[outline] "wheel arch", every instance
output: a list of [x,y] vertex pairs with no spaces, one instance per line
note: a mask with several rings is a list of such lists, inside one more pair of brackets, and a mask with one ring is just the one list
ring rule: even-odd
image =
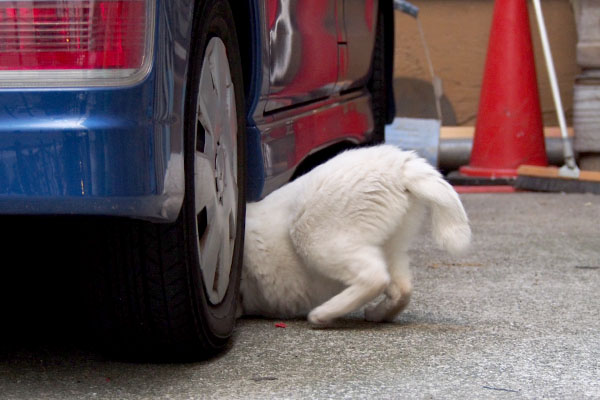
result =
[[358,147],[360,144],[347,138],[343,139],[338,141],[332,142],[308,155],[301,161],[295,169],[290,179],[292,181],[303,175],[311,170],[342,152]]
[[262,63],[261,24],[258,0],[228,0],[235,20],[243,71],[246,123],[247,197],[248,201],[255,201],[260,199],[264,187],[265,177],[260,131],[256,125],[253,117],[258,101],[262,84]]

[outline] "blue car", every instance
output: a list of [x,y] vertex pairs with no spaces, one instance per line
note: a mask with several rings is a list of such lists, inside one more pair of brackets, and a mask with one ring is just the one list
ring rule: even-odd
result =
[[391,87],[394,25],[392,0],[0,0],[0,215],[90,216],[90,226],[98,235],[89,251],[97,250],[89,267],[95,277],[91,299],[99,336],[116,349],[186,357],[211,354],[225,346],[234,327],[243,248],[245,204],[261,198],[345,147],[382,142],[384,126],[394,115]]

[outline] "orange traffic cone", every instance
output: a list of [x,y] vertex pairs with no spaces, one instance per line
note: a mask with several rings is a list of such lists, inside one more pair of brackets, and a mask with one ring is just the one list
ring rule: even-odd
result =
[[469,165],[460,168],[460,174],[472,177],[499,178],[516,178],[517,168],[522,164],[547,166],[543,127],[527,6],[526,0],[496,0],[494,10],[476,125]]

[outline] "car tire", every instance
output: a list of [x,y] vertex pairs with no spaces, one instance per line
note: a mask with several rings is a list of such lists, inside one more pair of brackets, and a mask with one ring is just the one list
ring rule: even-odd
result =
[[378,10],[375,41],[371,65],[371,70],[370,77],[367,83],[367,88],[371,96],[371,108],[373,116],[374,129],[369,144],[378,144],[384,142],[385,136],[385,127],[387,118],[388,96],[388,89],[386,83],[386,50],[385,42],[386,38],[385,31],[385,18],[383,14],[383,6],[380,2]]
[[196,4],[185,113],[184,152],[185,192],[182,210],[176,222],[165,224],[126,220],[99,221],[104,242],[98,249],[93,275],[90,284],[96,331],[109,350],[137,357],[180,359],[205,358],[226,347],[234,327],[242,262],[245,209],[245,126],[242,69],[232,13],[227,0],[205,0]]

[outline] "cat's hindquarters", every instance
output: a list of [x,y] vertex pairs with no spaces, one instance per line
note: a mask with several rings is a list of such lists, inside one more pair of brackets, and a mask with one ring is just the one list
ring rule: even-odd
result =
[[471,235],[468,218],[458,195],[449,183],[444,180],[440,173],[436,170],[423,159],[416,156],[407,160],[402,171],[402,177],[406,187],[414,196],[426,202],[432,209],[432,225],[434,238],[440,247],[452,253],[459,253],[467,249],[470,243]]
[[335,319],[358,309],[384,292],[391,280],[382,247],[371,245],[359,235],[335,225],[324,215],[320,214],[318,207],[308,207],[298,214],[290,228],[290,236],[295,252],[302,261],[303,267],[315,277],[338,283],[338,285],[325,286],[313,284],[307,287],[307,294],[314,300],[320,299],[322,302],[309,313],[308,320],[315,325],[325,326]]

